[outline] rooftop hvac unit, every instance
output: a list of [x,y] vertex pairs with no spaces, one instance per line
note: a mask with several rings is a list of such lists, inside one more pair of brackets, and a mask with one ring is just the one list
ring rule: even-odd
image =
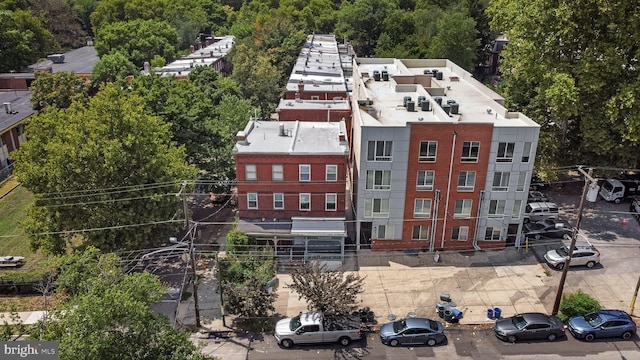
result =
[[47,59],[52,61],[52,62],[57,64],[60,63],[64,63],[65,57],[65,55],[63,54],[52,54],[54,55],[49,55],[48,54]]
[[411,97],[409,96],[405,96],[403,99],[403,106],[406,107],[407,107],[407,104],[410,100],[411,102]]
[[406,104],[407,111],[410,112],[414,112],[415,110],[415,102],[413,101],[408,101]]
[[379,71],[378,70],[374,70],[373,74],[374,76],[374,81],[380,81],[381,77],[381,75]]
[[5,102],[3,103],[5,111],[7,114],[11,114],[13,113],[11,103],[9,102]]
[[382,73],[382,80],[385,81],[389,81],[389,74],[387,70],[383,70]]
[[430,111],[430,102],[427,100],[423,100],[421,104],[420,104],[422,112],[423,111]]
[[456,102],[454,102],[450,104],[450,113],[453,114],[458,114],[459,112],[459,104]]

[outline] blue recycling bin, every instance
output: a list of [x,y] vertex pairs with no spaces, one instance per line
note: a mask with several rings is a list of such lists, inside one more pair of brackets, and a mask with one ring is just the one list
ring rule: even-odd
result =
[[493,319],[494,317],[494,310],[490,308],[491,309],[487,309],[487,318],[489,319]]
[[462,319],[463,317],[463,312],[458,309],[452,309],[452,316],[456,319]]
[[502,310],[499,308],[497,307],[493,309],[494,316],[496,319],[500,319],[501,318],[501,314]]

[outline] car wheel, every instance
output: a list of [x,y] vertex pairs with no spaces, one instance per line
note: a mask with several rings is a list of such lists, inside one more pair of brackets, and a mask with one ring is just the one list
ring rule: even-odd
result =
[[564,268],[565,264],[564,263],[560,263],[558,264],[554,267],[558,270],[562,270]]
[[590,342],[594,340],[595,339],[595,335],[593,333],[590,333],[586,334],[584,338],[586,340],[584,341]]
[[291,348],[293,345],[293,341],[289,339],[284,339],[281,341],[281,345],[285,348]]
[[342,337],[339,339],[339,343],[343,346],[348,346],[350,344],[351,340],[351,339],[345,336],[346,337]]
[[620,204],[621,202],[621,198],[618,198],[614,200],[615,205],[616,204]]
[[633,332],[629,331],[627,331],[622,334],[622,339],[626,340],[630,340],[633,336]]
[[586,263],[586,267],[590,269],[594,267],[595,266],[595,262],[594,261],[590,261]]
[[552,333],[547,336],[547,340],[552,342],[553,340],[554,342],[557,338],[558,337],[557,334],[553,333]]
[[399,345],[399,341],[395,339],[394,339],[392,340],[391,340],[389,344],[390,344],[390,346],[394,347]]
[[426,344],[429,346],[435,346],[437,342],[436,341],[435,339],[431,338],[427,340]]
[[535,234],[534,237],[535,240],[539,240],[541,236],[539,235],[541,234]]
[[515,343],[517,341],[517,337],[515,335],[512,335],[508,336],[507,340],[512,343]]

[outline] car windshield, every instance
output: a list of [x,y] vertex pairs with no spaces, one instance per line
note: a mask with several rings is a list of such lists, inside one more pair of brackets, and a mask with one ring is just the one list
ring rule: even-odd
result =
[[569,250],[566,246],[561,248],[556,250],[556,251],[560,256],[564,257],[568,256],[568,250]]
[[603,321],[601,317],[596,313],[591,313],[584,316],[585,320],[593,327],[598,327]]
[[524,329],[527,324],[527,323],[523,316],[514,316],[512,319],[514,326],[520,330]]
[[300,315],[297,316],[291,319],[290,326],[290,330],[293,331],[297,330],[301,325],[300,316]]
[[393,324],[393,328],[394,332],[398,333],[403,330],[407,328],[406,321],[407,320],[404,319],[396,321]]
[[430,320],[429,321],[429,328],[434,331],[437,331],[438,329],[438,323],[436,321]]

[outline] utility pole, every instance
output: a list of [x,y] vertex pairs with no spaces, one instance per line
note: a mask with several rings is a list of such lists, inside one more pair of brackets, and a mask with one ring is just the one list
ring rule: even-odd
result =
[[630,315],[633,315],[634,310],[637,297],[638,293],[640,289],[640,276],[636,285],[636,286],[632,300],[631,305],[630,311]]
[[193,232],[195,232],[196,224],[194,224],[193,228],[194,229],[190,228],[190,223],[187,199],[186,188],[187,183],[184,180],[180,192],[182,196],[183,204],[183,208],[185,219],[185,224],[187,235],[189,238],[189,252],[190,264],[193,275],[192,281],[193,287],[193,293],[195,313],[196,327],[201,327],[199,307],[198,292],[198,282],[196,270],[195,252],[194,245],[194,237]]
[[592,178],[592,169],[590,168],[587,174],[580,166],[578,169],[585,177],[585,181],[578,211],[576,224],[572,235],[571,242],[562,273],[553,307],[552,315],[557,315],[562,297],[564,285],[565,283],[568,270],[578,235],[584,207],[584,203],[586,198],[589,185],[596,181],[596,180]]

